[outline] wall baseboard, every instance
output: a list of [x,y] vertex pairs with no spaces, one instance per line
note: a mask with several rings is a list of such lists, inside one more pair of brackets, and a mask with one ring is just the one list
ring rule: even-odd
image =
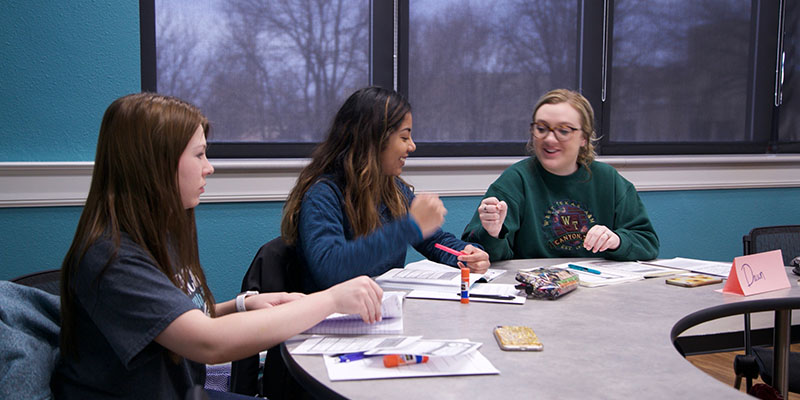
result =
[[[695,156],[618,156],[598,157],[598,160],[611,164],[641,191],[696,190],[719,189],[800,187],[800,154],[780,155],[717,155]],[[0,162],[0,207],[75,206],[83,205],[91,180],[93,162]],[[284,201],[293,186],[299,171],[308,163],[307,159],[214,159],[215,174],[208,178],[205,195],[200,198],[202,202]],[[444,196],[481,196],[486,189],[508,166],[522,159],[518,157],[424,158],[409,158],[402,177],[416,188],[417,192],[434,192]]]

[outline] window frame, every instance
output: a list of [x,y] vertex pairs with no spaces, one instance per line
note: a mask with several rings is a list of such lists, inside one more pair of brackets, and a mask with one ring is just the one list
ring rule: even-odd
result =
[[[751,0],[752,14],[750,30],[750,54],[757,54],[750,59],[747,101],[747,137],[767,139],[743,142],[612,142],[609,134],[611,110],[609,98],[604,98],[613,80],[611,64],[613,57],[612,51],[614,0],[595,1],[575,0],[578,9],[577,81],[575,89],[584,94],[594,108],[599,137],[598,154],[607,156],[628,155],[767,154],[800,152],[800,142],[780,142],[777,128],[780,106],[775,106],[773,101],[776,78],[776,64],[785,28],[782,23],[784,3]],[[370,49],[369,84],[391,88],[407,95],[409,83],[409,12],[410,0],[370,0]],[[268,143],[262,142],[212,142],[208,151],[210,158],[308,158],[317,143],[297,142]],[[419,145],[414,157],[429,157],[526,156],[526,141],[482,142],[432,142],[416,141]],[[140,0],[140,20],[142,91],[156,91],[156,39],[155,0]],[[397,25],[397,38],[393,37],[395,18]]]

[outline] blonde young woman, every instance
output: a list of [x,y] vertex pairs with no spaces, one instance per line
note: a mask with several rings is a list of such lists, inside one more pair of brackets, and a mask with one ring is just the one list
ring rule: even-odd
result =
[[[205,383],[205,365],[237,360],[271,347],[307,329],[334,312],[360,314],[365,322],[379,321],[382,291],[370,278],[360,277],[315,294],[267,293],[246,297],[243,312],[238,312],[233,300],[215,304],[199,262],[194,213],[207,178],[214,170],[205,155],[209,121],[196,108],[176,98],[144,93],[122,97],[110,104],[101,123],[91,187],[73,241],[62,265],[62,312],[61,347],[62,361],[55,372],[52,387],[56,398],[77,398],[183,399],[190,388]],[[211,398],[235,395],[218,393]]]
[[642,202],[634,186],[609,165],[595,160],[594,144],[596,140],[592,107],[583,95],[574,91],[559,89],[548,92],[540,98],[533,111],[528,148],[532,156],[509,167],[489,188],[462,236],[462,239],[482,244],[493,260],[559,257],[601,257],[617,260],[642,260],[653,259],[658,255],[659,241]]
[[[376,87],[359,89],[349,97],[338,111],[326,138],[314,151],[311,162],[302,172],[285,205],[281,230],[285,242],[296,245],[300,257],[306,268],[306,288],[310,290],[325,288],[360,274],[376,276],[390,269],[404,266],[407,248],[410,244],[428,259],[453,266],[465,265],[475,272],[484,273],[489,267],[488,255],[477,246],[460,240],[441,229],[446,209],[438,196],[430,194],[414,194],[411,187],[400,178],[406,159],[416,148],[412,135],[412,120],[411,107],[404,97],[396,92]],[[434,248],[437,242],[466,254],[457,257]]]

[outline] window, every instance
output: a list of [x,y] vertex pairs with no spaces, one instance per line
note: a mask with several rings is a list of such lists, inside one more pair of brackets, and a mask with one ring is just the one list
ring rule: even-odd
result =
[[311,8],[308,2],[292,1],[231,2],[220,0],[187,1],[155,0],[156,56],[157,91],[186,99],[200,107],[212,122],[211,143],[313,143],[321,141],[330,119],[347,96],[356,89],[369,84],[369,1],[338,0],[317,2]]
[[746,141],[746,114],[747,98],[750,6],[749,2],[739,1],[700,0],[675,4],[677,2],[654,2],[646,7],[631,1],[619,1],[615,3],[611,70],[609,131],[612,142],[695,142]]
[[791,152],[800,152],[800,109],[800,3],[793,1],[786,4],[786,16],[784,24],[786,30],[783,43],[784,52],[777,56],[783,85],[777,87],[776,102],[779,107],[778,141],[777,150]]
[[554,87],[576,87],[577,21],[576,3],[563,1],[534,2],[509,0],[487,1],[435,1],[417,0],[409,3],[409,99],[414,109],[414,129],[419,141],[443,143],[439,148],[444,151],[454,142],[468,145],[483,142],[496,142],[493,147],[508,152],[522,152],[528,138],[532,107],[539,95]]
[[[203,108],[214,126],[209,152],[212,157],[305,157],[322,137],[337,108],[354,89],[372,84],[394,88],[407,95],[413,107],[418,156],[524,155],[533,105],[541,94],[558,86],[582,91],[595,108],[601,154],[763,153],[800,151],[800,135],[795,128],[800,110],[798,63],[800,7],[794,2],[766,2],[751,0],[498,0],[490,2],[475,0],[274,0],[235,2],[219,0],[185,1],[141,0],[142,15],[143,89],[181,96]],[[776,64],[783,61],[783,85],[776,85]]]

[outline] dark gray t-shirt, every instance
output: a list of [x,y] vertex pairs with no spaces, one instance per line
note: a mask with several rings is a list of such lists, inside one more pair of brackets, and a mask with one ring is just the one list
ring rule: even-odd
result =
[[197,384],[203,385],[205,380],[205,366],[173,355],[154,340],[170,323],[185,312],[202,307],[202,299],[197,292],[201,289],[194,285],[188,285],[192,293],[188,295],[176,287],[157,267],[147,253],[123,234],[117,256],[98,280],[98,276],[106,264],[113,249],[111,240],[100,240],[91,246],[82,260],[72,285],[76,296],[77,359],[65,357],[55,371],[53,382],[53,390],[56,398],[81,398],[183,399],[188,389]]

